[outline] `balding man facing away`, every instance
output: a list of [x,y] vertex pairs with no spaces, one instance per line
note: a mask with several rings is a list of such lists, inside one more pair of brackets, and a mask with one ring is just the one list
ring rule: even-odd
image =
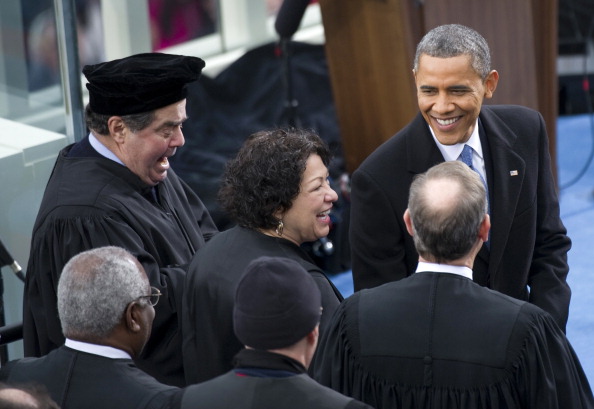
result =
[[485,188],[478,174],[461,161],[450,161],[435,166],[413,180],[404,220],[419,255],[419,263],[415,274],[402,280],[359,292],[343,302],[335,314],[329,329],[322,338],[314,366],[314,378],[325,385],[381,409],[393,408],[490,409],[500,408],[577,409],[594,407],[592,393],[579,361],[564,334],[549,314],[533,304],[521,301],[472,282],[474,260],[482,245],[488,238],[490,226]]

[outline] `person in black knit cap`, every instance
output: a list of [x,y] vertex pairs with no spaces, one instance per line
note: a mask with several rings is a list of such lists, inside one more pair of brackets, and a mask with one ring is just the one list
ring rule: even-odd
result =
[[313,278],[297,261],[286,258],[265,256],[256,259],[249,264],[238,283],[233,311],[234,331],[237,337],[246,346],[235,357],[234,369],[209,381],[187,387],[175,397],[173,407],[182,409],[198,407],[219,408],[286,408],[367,408],[371,407],[323,386],[311,379],[306,372],[317,346],[319,324],[322,313],[321,293]]

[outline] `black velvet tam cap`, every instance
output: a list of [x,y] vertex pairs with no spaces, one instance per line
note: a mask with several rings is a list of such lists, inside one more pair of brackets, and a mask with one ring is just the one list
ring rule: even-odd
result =
[[195,57],[157,53],[144,53],[93,65],[88,65],[83,68],[83,73],[89,82],[85,85],[89,91],[91,110],[98,114],[109,115],[127,115],[148,112],[174,103],[183,100],[186,96],[186,85],[198,79],[205,64],[202,59]]
[[268,350],[289,347],[302,339],[316,327],[321,317],[321,293],[313,278],[299,263],[291,259],[276,257],[260,257],[248,265],[238,284],[233,314],[235,334],[244,345],[261,350]]

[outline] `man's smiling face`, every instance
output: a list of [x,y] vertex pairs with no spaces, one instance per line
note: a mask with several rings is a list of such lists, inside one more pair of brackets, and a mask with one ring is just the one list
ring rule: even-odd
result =
[[418,69],[414,74],[419,108],[423,116],[434,132],[439,142],[445,145],[451,145],[465,142],[470,138],[485,98],[491,98],[497,84],[498,78],[497,71],[492,71],[484,81],[473,68],[471,64],[470,56],[464,55],[448,58],[433,57],[423,54],[419,60]]

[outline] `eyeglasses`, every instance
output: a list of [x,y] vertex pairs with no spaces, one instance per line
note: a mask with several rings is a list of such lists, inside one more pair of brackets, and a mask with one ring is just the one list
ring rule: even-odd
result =
[[151,286],[151,295],[141,296],[137,298],[140,299],[146,298],[153,307],[157,305],[159,299],[162,294],[159,289],[156,288]]

